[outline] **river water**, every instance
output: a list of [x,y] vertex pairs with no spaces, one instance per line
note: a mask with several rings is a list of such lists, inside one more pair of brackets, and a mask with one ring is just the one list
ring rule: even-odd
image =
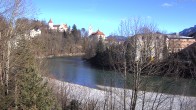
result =
[[[108,86],[117,87],[121,88],[124,87],[125,83],[123,75],[117,72],[113,71],[107,71],[102,69],[98,69],[93,67],[87,62],[81,59],[81,57],[53,57],[55,58],[50,58],[48,59],[50,72],[56,79],[67,82],[81,85],[93,88],[99,89],[97,85]],[[196,96],[196,80],[192,79],[180,79],[166,78],[155,76],[142,76],[141,79],[140,90],[143,90],[152,92],[156,92],[172,94],[179,95]],[[133,76],[129,74],[127,80],[126,84],[126,88],[132,89],[133,83]]]

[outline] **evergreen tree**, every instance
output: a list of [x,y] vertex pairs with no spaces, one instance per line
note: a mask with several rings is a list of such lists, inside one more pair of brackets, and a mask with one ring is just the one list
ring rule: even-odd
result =
[[103,53],[105,50],[105,48],[102,38],[100,38],[97,44],[96,54],[97,53],[98,54],[99,53]]
[[72,27],[72,31],[77,31],[77,26],[74,24]]
[[70,32],[71,32],[71,27],[69,25],[67,31]]
[[83,37],[86,37],[86,34],[87,32],[85,28],[82,28],[80,33],[81,33],[82,38]]
[[76,44],[77,43],[78,43],[81,37],[80,31],[76,29],[78,28],[76,27],[75,23],[72,27],[72,31],[71,32],[73,36],[73,38]]
[[40,75],[38,69],[36,66],[36,61],[30,50],[30,46],[24,39],[20,41],[16,51],[15,60],[15,72],[14,70],[15,78],[15,108],[17,109],[32,110],[40,110],[42,109],[47,110],[52,108],[53,103],[53,99],[52,94],[50,90],[47,86],[47,83],[44,82],[41,76],[41,73]]

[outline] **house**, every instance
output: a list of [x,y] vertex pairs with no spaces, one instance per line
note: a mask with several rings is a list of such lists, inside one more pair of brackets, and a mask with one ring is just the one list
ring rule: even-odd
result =
[[48,23],[48,27],[50,30],[59,31],[57,32],[62,32],[67,31],[68,27],[67,28],[67,24],[54,25],[52,19],[50,19]]
[[153,33],[149,33],[147,34],[140,34],[129,37],[127,41],[125,43],[129,45],[129,47],[133,48],[133,52],[131,53],[135,53],[135,60],[137,61],[141,59],[139,58],[152,59],[150,60],[157,59],[162,59],[164,55],[164,49],[166,46],[165,39],[166,41],[166,36],[162,34]]
[[93,41],[99,41],[101,38],[101,40],[105,40],[105,34],[99,30],[97,30],[97,31],[92,33],[90,36],[91,39],[92,37]]
[[180,51],[192,44],[196,42],[196,39],[192,37],[183,36],[175,35],[167,35],[167,40],[166,40],[168,48],[169,53],[175,53]]
[[130,42],[132,46],[135,50],[136,56],[136,60],[140,60],[138,59],[144,56],[150,58],[157,59],[161,59],[168,53],[176,53],[182,50],[195,43],[196,41],[196,39],[192,37],[182,36],[178,35],[167,35],[154,33],[151,33],[147,34],[139,34],[131,37],[130,40],[131,38]]
[[30,32],[30,37],[33,38],[36,36],[41,35],[41,30],[39,28],[35,28],[36,29],[32,29]]

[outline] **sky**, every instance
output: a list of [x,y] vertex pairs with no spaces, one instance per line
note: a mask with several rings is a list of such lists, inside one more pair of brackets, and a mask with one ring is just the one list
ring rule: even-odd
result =
[[75,23],[78,29],[85,28],[87,31],[90,25],[93,27],[94,32],[98,30],[102,31],[107,36],[111,34],[118,33],[118,28],[121,20],[132,18],[136,18],[138,17],[144,19],[153,24],[155,24],[160,31],[168,33],[177,32],[181,31],[186,28],[193,27],[196,23],[196,0],[33,0],[32,2],[38,11],[35,19],[49,21],[51,17],[54,24],[60,24],[64,23],[72,27]]

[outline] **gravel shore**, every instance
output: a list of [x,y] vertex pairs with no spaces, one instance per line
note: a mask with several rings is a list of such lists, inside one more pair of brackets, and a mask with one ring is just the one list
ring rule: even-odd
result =
[[[63,82],[55,79],[45,78],[47,79],[49,84],[53,86],[54,90],[59,91],[64,91],[70,99],[78,100],[79,102],[83,103],[92,102],[96,102],[96,106],[100,109],[104,109],[106,105],[107,106],[111,106],[112,105],[114,109],[118,110],[123,109],[124,105],[124,96],[126,96],[125,101],[126,105],[126,109],[129,109],[131,101],[131,95],[133,91],[132,90],[119,88],[100,86],[102,85],[98,85],[96,86],[102,90],[100,90],[91,88],[79,85],[66,82]],[[138,94],[137,102],[136,107],[137,110],[141,110],[143,108],[142,107],[146,110],[156,109],[161,110],[196,110],[196,97],[183,96],[175,95],[171,95],[160,93],[151,92],[139,91]],[[125,93],[126,95],[123,94]]]

